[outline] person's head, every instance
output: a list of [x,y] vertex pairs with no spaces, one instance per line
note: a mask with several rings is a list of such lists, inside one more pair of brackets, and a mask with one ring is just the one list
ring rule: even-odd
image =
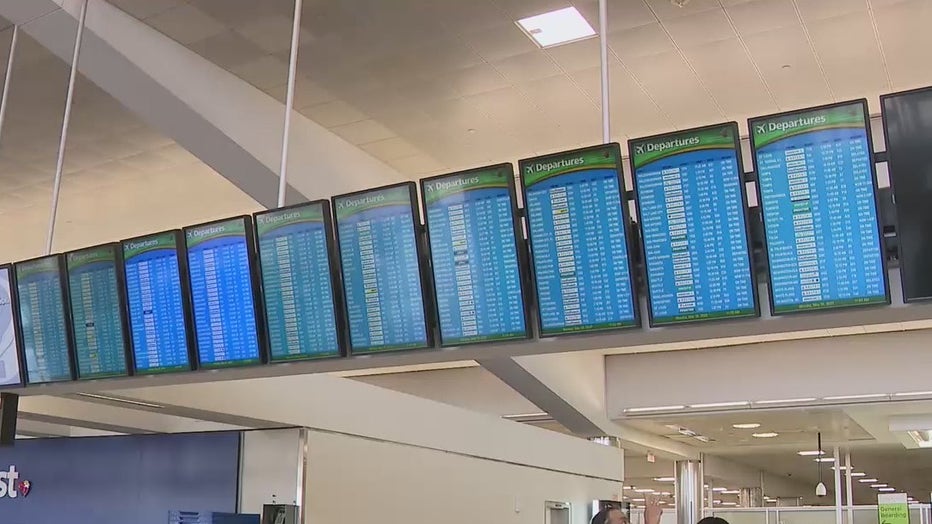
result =
[[702,519],[696,524],[730,524],[726,520],[718,517],[706,517]]
[[628,524],[628,520],[622,509],[615,507],[607,507],[595,515],[591,520],[591,524]]

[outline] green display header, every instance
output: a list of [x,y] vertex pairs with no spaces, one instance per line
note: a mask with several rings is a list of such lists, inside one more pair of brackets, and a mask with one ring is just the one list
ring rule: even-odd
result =
[[245,236],[245,224],[244,220],[240,218],[230,220],[192,228],[186,230],[186,242],[188,247],[192,247],[204,242],[217,238],[232,236]]
[[635,169],[639,169],[650,163],[680,154],[694,151],[714,149],[735,149],[735,129],[733,125],[727,124],[721,126],[694,131],[674,133],[644,140],[631,141],[631,155]]
[[134,240],[124,243],[123,247],[124,259],[128,260],[147,252],[162,249],[177,249],[175,233],[170,232],[159,234]]
[[340,197],[335,199],[337,219],[343,219],[362,212],[381,207],[396,206],[412,206],[410,189],[408,185],[402,185],[384,189],[379,189],[346,197]]
[[858,102],[849,104],[785,115],[764,119],[751,121],[751,134],[755,148],[761,148],[779,140],[804,133],[833,129],[852,128],[864,129],[866,125],[863,103]]
[[424,187],[426,201],[428,205],[451,195],[473,190],[492,188],[508,188],[510,171],[506,166],[486,171],[477,171],[438,178],[425,182]]
[[618,169],[619,160],[617,150],[614,146],[606,146],[596,149],[590,149],[573,153],[543,157],[522,161],[521,166],[522,176],[525,186],[531,186],[552,177],[576,171],[595,169]]
[[66,254],[67,260],[67,266],[69,270],[73,270],[83,266],[99,262],[115,262],[114,248],[108,246],[102,246],[100,247],[87,249]]
[[323,222],[323,206],[320,202],[304,206],[257,215],[256,219],[257,225],[257,235],[262,236],[276,229],[290,225],[302,223],[315,222]]
[[50,272],[58,274],[59,268],[56,255],[42,258],[16,264],[16,275],[18,279],[23,279],[31,275]]

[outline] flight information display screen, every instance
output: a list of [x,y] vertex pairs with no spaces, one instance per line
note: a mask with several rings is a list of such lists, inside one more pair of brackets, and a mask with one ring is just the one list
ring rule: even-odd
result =
[[648,282],[651,325],[660,325],[735,317],[756,316],[758,312],[748,239],[746,195],[740,159],[737,123],[720,125],[629,141]]
[[32,384],[72,380],[71,348],[67,317],[63,270],[61,256],[54,255],[15,264],[19,316],[25,360],[27,383]]
[[541,334],[546,335],[603,330],[640,325],[631,273],[631,264],[627,235],[627,207],[621,178],[620,149],[616,143],[602,146],[520,161],[520,169],[528,224]]
[[337,321],[333,281],[331,228],[329,202],[319,201],[298,206],[263,213],[255,215],[259,249],[260,266],[271,361],[281,361],[341,355],[341,347]]
[[129,321],[136,374],[151,374],[190,370],[192,346],[189,337],[183,284],[182,259],[180,254],[183,238],[178,231],[171,231],[123,241],[123,250]]
[[773,314],[889,302],[876,201],[876,186],[868,126],[866,101],[857,101],[749,120],[763,217],[770,272],[770,298]]
[[422,180],[422,192],[426,214],[442,345],[447,346],[478,342],[524,338],[528,337],[516,238],[514,173],[510,163],[488,168]]
[[416,229],[416,188],[412,182],[337,197],[333,198],[336,220],[351,348],[353,352],[362,353],[427,347],[431,344],[427,328]]
[[11,284],[11,266],[0,266],[0,387],[7,386],[15,386],[23,384],[18,353],[18,347],[14,319]]
[[238,217],[233,219],[185,228],[188,270],[199,367],[212,368],[261,363],[261,353],[258,333],[251,262],[252,254],[252,231],[249,217]]
[[125,329],[123,322],[123,307],[119,285],[117,244],[112,244],[68,253],[66,257],[72,325],[78,378],[97,378],[128,375]]

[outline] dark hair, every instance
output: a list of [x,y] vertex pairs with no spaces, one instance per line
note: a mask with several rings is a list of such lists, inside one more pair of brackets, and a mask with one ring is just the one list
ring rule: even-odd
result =
[[622,511],[620,507],[610,505],[606,507],[597,513],[591,520],[590,524],[607,524],[609,516],[612,511]]
[[696,524],[730,524],[726,520],[719,517],[706,517],[702,519]]

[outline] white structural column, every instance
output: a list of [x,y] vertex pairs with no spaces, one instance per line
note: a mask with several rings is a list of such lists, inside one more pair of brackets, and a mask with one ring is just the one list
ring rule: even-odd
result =
[[675,490],[676,524],[695,524],[702,518],[703,478],[702,463],[698,460],[684,460],[675,462]]
[[57,161],[52,192],[52,196],[47,239],[46,254],[50,254],[52,250],[56,220],[58,208],[66,145],[76,79],[78,72],[78,65],[82,45],[87,12],[88,0],[83,0],[78,18],[78,24],[73,47],[69,80],[62,123]]

